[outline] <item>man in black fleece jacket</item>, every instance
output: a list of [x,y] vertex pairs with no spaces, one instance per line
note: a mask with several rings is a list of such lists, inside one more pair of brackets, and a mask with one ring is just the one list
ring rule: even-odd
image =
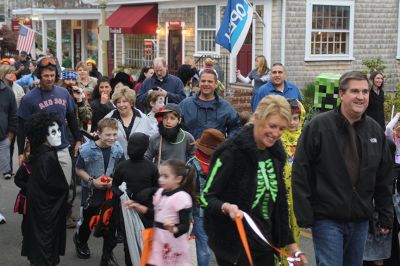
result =
[[357,265],[362,265],[363,252],[368,230],[368,220],[372,218],[372,214],[374,210],[379,214],[380,233],[384,235],[389,233],[393,223],[392,182],[392,162],[384,133],[377,122],[364,114],[369,102],[369,83],[366,75],[358,72],[347,72],[340,78],[339,93],[341,100],[341,105],[334,110],[315,116],[303,130],[297,146],[292,172],[294,209],[299,227],[312,227],[312,232],[317,264],[326,266]]

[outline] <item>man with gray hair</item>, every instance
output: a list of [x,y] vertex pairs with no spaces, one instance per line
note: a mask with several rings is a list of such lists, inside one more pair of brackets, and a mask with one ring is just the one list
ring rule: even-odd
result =
[[168,68],[165,59],[161,57],[153,59],[154,75],[150,78],[146,79],[143,83],[138,93],[137,100],[137,107],[143,111],[146,107],[146,102],[148,91],[157,89],[162,92],[165,97],[167,98],[169,103],[174,103],[179,104],[186,96],[184,92],[184,85],[180,79],[168,73]]
[[367,76],[359,72],[352,71],[344,74],[340,77],[339,92],[341,103],[336,109],[317,115],[304,127],[296,149],[296,154],[292,169],[293,199],[295,213],[299,227],[311,227],[316,257],[317,265],[330,266],[349,266],[362,265],[364,248],[368,231],[368,221],[371,220],[374,212],[378,214],[378,234],[388,235],[393,224],[392,181],[392,161],[385,136],[379,124],[365,114],[369,101],[370,86]]

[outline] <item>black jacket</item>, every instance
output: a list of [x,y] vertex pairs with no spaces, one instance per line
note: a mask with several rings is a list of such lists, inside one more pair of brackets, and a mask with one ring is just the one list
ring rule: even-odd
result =
[[381,88],[379,95],[374,92],[371,88],[369,95],[369,103],[366,112],[366,114],[378,122],[379,125],[385,130],[386,126],[385,125],[384,102],[384,92]]
[[314,118],[304,127],[296,149],[296,154],[292,170],[293,194],[294,209],[299,227],[309,227],[313,225],[315,220],[324,218],[344,222],[353,222],[365,220],[371,218],[374,209],[373,200],[380,217],[381,227],[392,228],[393,218],[392,187],[392,178],[391,173],[393,164],[385,137],[381,127],[372,119],[364,114],[361,120],[353,124],[359,141],[360,164],[359,177],[353,188],[341,150],[344,140],[349,137],[347,128],[348,122],[340,112],[340,106],[333,110],[319,115]]
[[[241,242],[235,223],[227,216],[222,213],[221,207],[224,202],[238,205],[239,208],[249,214],[252,212],[251,207],[255,194],[257,185],[258,153],[253,135],[253,126],[249,125],[242,128],[236,136],[229,139],[214,153],[210,167],[210,176],[205,187],[205,195],[201,197],[202,206],[205,207],[204,225],[208,236],[209,245],[217,257],[234,263],[244,251]],[[270,155],[273,160],[278,186],[278,192],[271,218],[272,228],[272,241],[276,246],[281,247],[294,242],[292,234],[288,224],[288,208],[285,187],[283,181],[283,167],[285,163],[286,155],[279,140],[273,147],[269,148]],[[218,165],[219,160],[222,164],[218,169]],[[217,171],[215,175],[213,177],[213,171]]]
[[22,255],[27,256],[31,263],[37,265],[49,266],[59,264],[59,255],[65,255],[66,237],[66,229],[67,201],[69,188],[57,156],[57,151],[53,148],[42,144],[31,156],[28,165],[32,175],[28,178],[26,186],[27,206],[27,211],[23,226],[24,237],[22,248]]
[[91,101],[90,104],[92,111],[92,121],[91,132],[96,132],[97,130],[97,125],[99,121],[103,118],[110,112],[115,109],[114,105],[110,102],[109,102],[106,104],[102,104],[100,103],[100,99],[95,99]]
[[18,119],[16,114],[17,110],[16,98],[11,88],[6,85],[1,79],[0,81],[0,141],[5,139],[7,137],[7,133],[11,132],[15,133],[17,130],[17,123]]
[[[159,173],[156,165],[152,162],[145,159],[144,154],[148,147],[149,143],[149,138],[146,134],[139,132],[132,134],[129,139],[127,150],[130,159],[121,162],[115,169],[113,176],[112,190],[115,195],[120,196],[124,193],[118,188],[123,182],[126,182],[126,191],[130,199],[137,201],[147,206],[152,205],[152,196],[158,187],[158,181]],[[145,227],[148,228],[152,226],[152,222],[144,215],[139,214],[140,217]]]

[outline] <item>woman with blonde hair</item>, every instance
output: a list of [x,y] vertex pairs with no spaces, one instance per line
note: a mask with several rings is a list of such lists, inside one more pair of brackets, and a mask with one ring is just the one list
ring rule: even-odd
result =
[[[308,261],[295,242],[289,224],[288,206],[285,186],[283,178],[283,170],[286,160],[286,155],[281,143],[280,138],[292,119],[290,105],[284,97],[276,95],[271,95],[262,99],[251,119],[250,123],[246,124],[236,136],[227,140],[214,152],[210,167],[210,174],[199,202],[205,209],[204,224],[208,237],[209,246],[214,252],[219,265],[249,265],[249,258],[246,254],[243,243],[235,224],[237,218],[244,220],[249,247],[254,265],[274,265],[274,250],[272,246],[279,248],[286,247],[288,255],[298,260],[296,265],[302,265]],[[252,219],[256,226],[249,226]],[[261,237],[268,239],[268,245]],[[259,234],[254,230],[258,227]]]
[[87,97],[86,98],[90,101],[92,98],[92,93],[94,89],[97,84],[97,78],[96,78],[89,76],[89,70],[88,65],[84,62],[79,62],[76,67],[76,71],[78,75],[77,84],[78,82],[78,87],[82,88],[84,93]]
[[107,114],[105,117],[109,117],[114,118],[118,120],[118,132],[117,139],[122,146],[124,150],[125,158],[129,158],[127,151],[127,147],[129,138],[133,133],[137,132],[141,132],[145,134],[150,136],[156,133],[151,121],[146,114],[142,113],[139,109],[135,108],[136,98],[135,91],[125,85],[120,87],[116,88],[112,96],[112,100],[116,108],[116,109]]
[[239,69],[238,69],[236,73],[239,80],[244,83],[249,83],[254,80],[254,82],[252,94],[252,98],[251,102],[252,110],[254,110],[253,105],[254,107],[254,96],[258,91],[259,88],[270,80],[271,73],[266,59],[263,55],[261,55],[256,57],[255,62],[255,66],[256,68],[252,70],[248,73],[247,77],[244,77],[241,73]]

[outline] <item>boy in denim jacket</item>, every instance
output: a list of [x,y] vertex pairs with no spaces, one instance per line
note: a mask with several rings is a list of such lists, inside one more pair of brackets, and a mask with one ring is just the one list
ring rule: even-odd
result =
[[[80,147],[80,154],[77,160],[76,167],[76,173],[82,180],[82,197],[81,206],[83,206],[83,216],[82,223],[79,228],[73,239],[75,244],[77,256],[82,259],[88,259],[90,256],[90,251],[87,242],[90,236],[91,232],[89,225],[91,218],[98,214],[102,203],[106,197],[106,190],[111,188],[112,184],[112,180],[111,176],[117,164],[124,159],[123,150],[120,144],[116,141],[118,132],[118,121],[112,118],[104,118],[98,122],[98,141],[90,140]],[[111,220],[110,230],[103,235],[103,252],[101,261],[101,265],[118,265],[112,251],[117,243],[115,239],[115,229]],[[104,180],[103,176],[107,176],[109,180]]]

